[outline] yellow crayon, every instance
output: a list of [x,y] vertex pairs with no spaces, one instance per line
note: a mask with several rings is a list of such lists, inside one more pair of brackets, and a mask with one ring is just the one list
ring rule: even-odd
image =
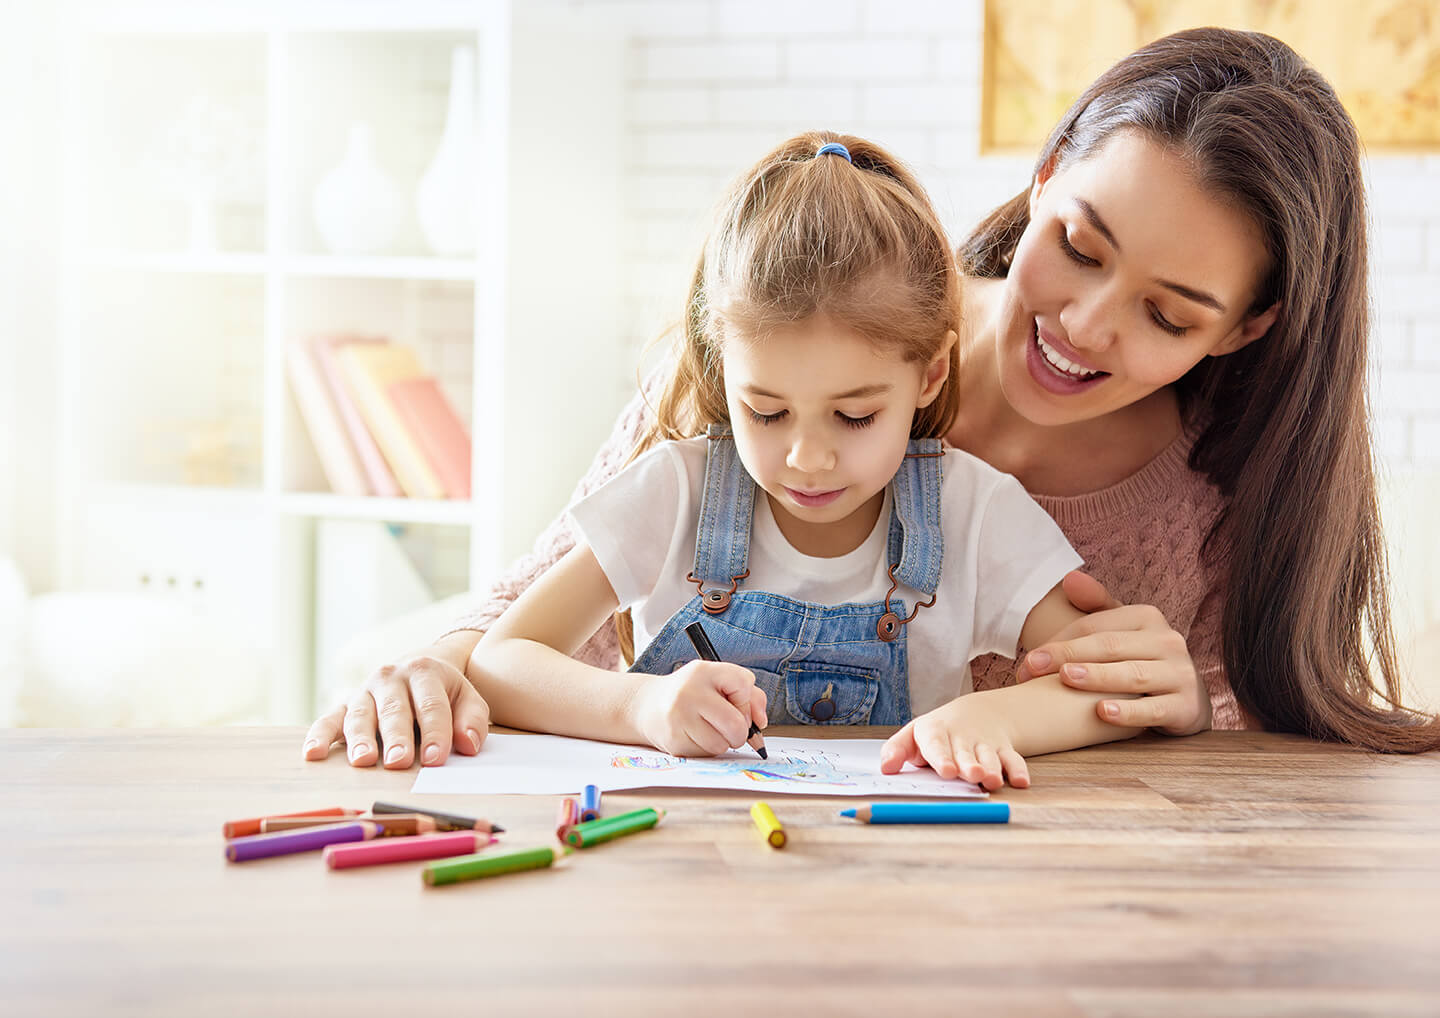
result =
[[771,808],[766,803],[757,801],[752,806],[750,812],[754,822],[769,844],[776,849],[783,848],[787,840],[786,834]]

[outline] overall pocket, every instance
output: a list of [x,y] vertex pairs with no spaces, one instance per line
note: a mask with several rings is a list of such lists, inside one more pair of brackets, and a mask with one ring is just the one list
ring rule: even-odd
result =
[[799,663],[788,667],[783,675],[786,709],[795,723],[814,725],[867,725],[879,691],[879,681],[871,671],[817,663]]

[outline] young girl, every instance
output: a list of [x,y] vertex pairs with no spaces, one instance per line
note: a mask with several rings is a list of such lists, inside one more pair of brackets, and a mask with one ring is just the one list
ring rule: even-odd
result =
[[[1094,697],[1067,689],[1052,675],[1019,687],[970,695],[969,659],[981,653],[1013,655],[1080,617],[1057,585],[1080,561],[1060,531],[1014,479],[940,442],[956,414],[957,275],[943,230],[916,180],[881,148],[849,135],[807,134],[787,141],[740,178],[723,205],[695,275],[675,370],[659,404],[660,423],[670,434],[702,436],[662,443],[570,511],[580,536],[577,545],[499,619],[471,656],[469,673],[497,723],[562,734],[649,744],[678,755],[713,755],[743,744],[753,723],[915,725],[886,748],[882,766],[892,772],[912,758],[948,777],[1028,785],[1023,757],[1118,738],[1122,733],[1095,718]],[[624,675],[577,662],[569,655],[617,608],[632,610],[637,660]],[[687,628],[700,621],[721,660],[700,660]]]

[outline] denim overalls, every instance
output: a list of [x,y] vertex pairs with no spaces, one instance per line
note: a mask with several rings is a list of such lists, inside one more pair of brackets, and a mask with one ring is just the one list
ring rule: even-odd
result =
[[[934,603],[943,556],[941,518],[941,452],[939,439],[912,440],[900,469],[891,482],[892,506],[887,550],[892,586],[884,601],[830,606],[798,601],[772,593],[736,589],[745,577],[757,485],[744,469],[727,426],[712,426],[708,435],[706,471],[698,526],[694,570],[688,578],[702,591],[665,624],[630,670],[663,675],[698,657],[684,627],[701,620],[721,660],[750,668],[767,697],[770,724],[902,725],[911,719],[905,625],[920,609]],[[909,613],[895,591],[900,582],[931,597]]]

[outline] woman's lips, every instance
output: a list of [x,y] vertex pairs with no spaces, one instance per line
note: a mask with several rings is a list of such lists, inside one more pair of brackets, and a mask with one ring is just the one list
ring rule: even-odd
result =
[[786,486],[785,490],[791,499],[798,505],[809,508],[821,507],[834,501],[844,492],[844,488],[820,492],[808,493]]
[[1026,350],[1026,363],[1029,373],[1039,386],[1049,392],[1059,395],[1072,395],[1083,392],[1099,384],[1109,377],[1108,373],[1101,372],[1093,377],[1078,379],[1051,365],[1039,348],[1038,324],[1032,320],[1031,332]]

